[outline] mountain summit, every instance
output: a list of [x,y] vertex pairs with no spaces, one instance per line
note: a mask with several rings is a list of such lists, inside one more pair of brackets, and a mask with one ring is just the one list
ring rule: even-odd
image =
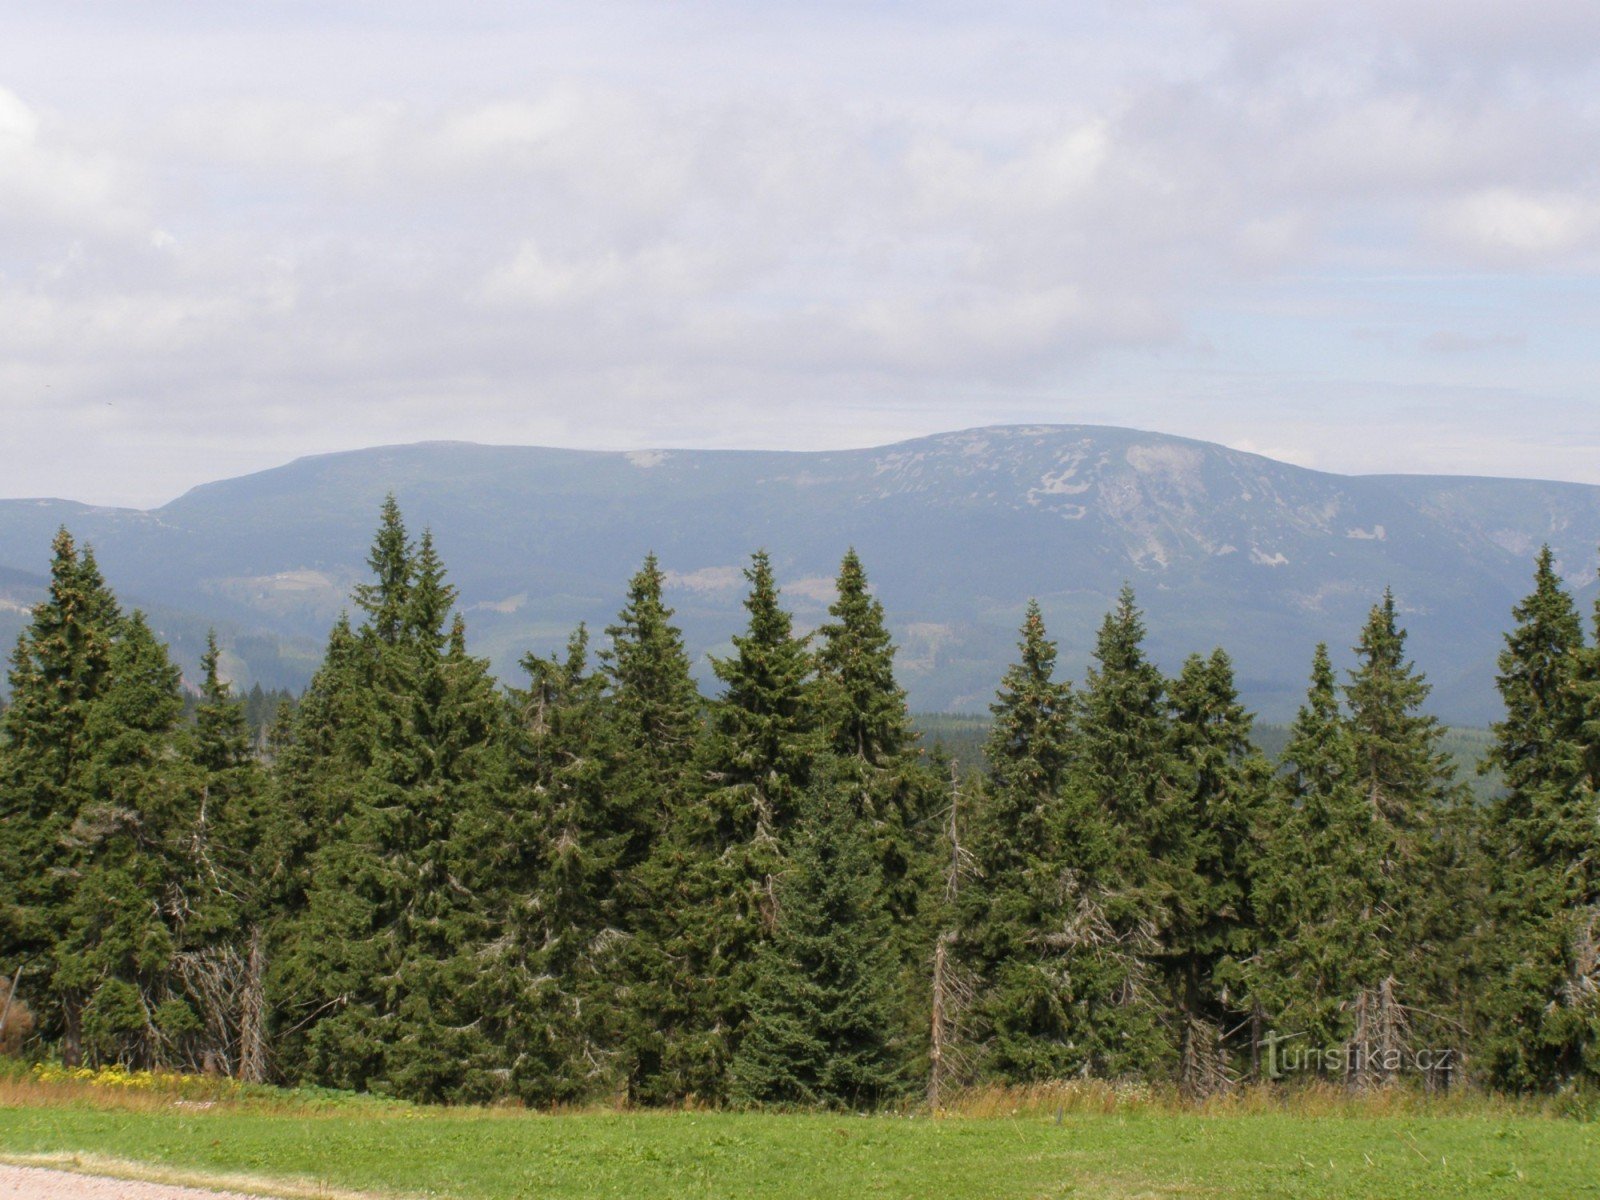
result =
[[1094,628],[1125,581],[1148,611],[1153,651],[1171,672],[1187,652],[1222,645],[1234,656],[1245,697],[1274,719],[1294,711],[1317,640],[1343,651],[1385,585],[1393,588],[1412,636],[1409,649],[1435,684],[1434,710],[1455,723],[1483,723],[1495,717],[1494,661],[1512,604],[1526,591],[1536,548],[1547,540],[1579,594],[1591,592],[1600,527],[1600,487],[1510,479],[1326,474],[1193,440],[1107,426],[1007,426],[960,431],[869,449],[829,452],[651,450],[611,453],[440,442],[307,457],[273,470],[202,486],[154,511],[102,509],[60,501],[0,501],[0,636],[15,636],[47,562],[51,533],[62,523],[93,545],[118,594],[149,609],[182,653],[195,658],[206,624],[222,631],[236,676],[296,686],[309,675],[327,629],[359,577],[381,499],[393,490],[413,528],[431,527],[467,610],[474,644],[509,679],[526,650],[554,648],[580,619],[602,628],[621,605],[624,585],[648,550],[658,554],[693,651],[715,650],[739,627],[744,565],[752,549],[767,547],[801,626],[822,620],[839,560],[851,544],[859,551],[901,646],[898,669],[917,709],[983,710],[1010,655],[1025,601],[1038,597],[1068,673],[1080,679]]

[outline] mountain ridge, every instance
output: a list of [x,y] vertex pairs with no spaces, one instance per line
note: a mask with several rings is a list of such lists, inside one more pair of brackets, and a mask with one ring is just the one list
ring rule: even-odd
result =
[[[1495,476],[1336,475],[1195,439],[1107,425],[982,426],[869,447],[822,451],[644,449],[605,451],[447,441],[388,445],[300,457],[274,468],[200,485],[154,509],[103,508],[62,500],[0,500],[0,567],[40,575],[58,523],[95,545],[112,587],[168,624],[181,659],[191,661],[206,623],[221,628],[238,678],[295,686],[310,672],[326,631],[358,579],[381,497],[394,490],[414,531],[430,525],[461,594],[475,645],[509,679],[522,652],[555,648],[579,619],[602,629],[619,608],[627,579],[648,549],[660,554],[691,647],[700,662],[742,625],[740,567],[759,545],[771,551],[802,628],[823,620],[831,577],[847,545],[859,549],[901,643],[902,676],[918,708],[981,710],[1009,659],[1023,603],[1038,595],[1069,674],[1081,679],[1094,627],[1126,579],[1149,612],[1153,649],[1170,672],[1187,652],[1221,644],[1236,656],[1244,695],[1274,720],[1293,713],[1315,640],[1345,648],[1383,586],[1393,586],[1414,636],[1412,651],[1438,687],[1435,708],[1452,721],[1481,724],[1494,716],[1493,660],[1540,543],[1550,540],[1577,592],[1589,593],[1600,532],[1600,486]],[[0,580],[0,636],[14,636],[18,585]]]

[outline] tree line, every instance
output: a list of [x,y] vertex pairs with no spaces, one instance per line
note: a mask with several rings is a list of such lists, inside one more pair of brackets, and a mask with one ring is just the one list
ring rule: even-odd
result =
[[431,535],[412,538],[392,497],[384,506],[362,583],[305,692],[258,741],[209,644],[193,696],[142,614],[122,611],[88,548],[56,536],[48,594],[17,643],[0,731],[0,1044],[76,1062],[230,1073],[248,1081],[304,1082],[437,1101],[875,1105],[972,1085],[1083,1077],[1168,1081],[1197,1096],[1252,1080],[1314,1075],[1369,1087],[1413,1072],[1435,1087],[1471,1082],[1520,1092],[1591,1086],[1600,1074],[1600,808],[1600,654],[1545,550],[1499,661],[1505,712],[1489,757],[1506,786],[1486,807],[1457,782],[1388,593],[1356,636],[1356,665],[1341,682],[1323,645],[1313,653],[1307,694],[1279,762],[1261,756],[1224,651],[1190,657],[1170,679],[1146,655],[1143,617],[1127,589],[1099,628],[1087,677],[1075,686],[1055,677],[1056,646],[1032,604],[997,695],[981,774],[921,748],[894,673],[894,644],[858,556],[845,554],[827,623],[799,637],[764,552],[751,557],[745,628],[714,663],[717,697],[700,693],[652,555],[596,647],[581,626],[561,654],[525,656],[520,686],[502,688],[466,646],[465,625]]

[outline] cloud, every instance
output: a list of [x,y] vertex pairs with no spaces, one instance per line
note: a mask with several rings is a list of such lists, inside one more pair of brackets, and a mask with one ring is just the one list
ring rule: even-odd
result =
[[139,210],[123,193],[114,160],[109,152],[77,146],[15,93],[0,86],[0,213],[0,235],[8,244],[21,245],[21,238],[44,235],[121,236],[141,228]]
[[[0,375],[15,449],[5,488],[155,501],[220,472],[320,449],[439,436],[602,445],[840,445],[997,420],[1106,419],[1197,434],[1245,426],[1262,446],[1316,446],[1320,461],[1356,461],[1377,407],[1320,410],[1310,431],[1284,415],[1329,378],[1461,389],[1452,362],[1525,369],[1521,404],[1558,404],[1593,374],[1578,320],[1540,325],[1527,305],[1544,280],[1592,280],[1600,214],[1593,188],[1597,12],[1591,4],[1463,2],[1446,17],[1421,0],[1273,3],[1262,0],[1144,0],[1132,5],[878,8],[606,5],[486,6],[466,15],[398,2],[380,23],[360,5],[258,15],[243,29],[180,5],[159,5],[143,20],[38,11],[17,24],[18,54],[0,97]],[[1467,314],[1452,308],[1457,280],[1487,271],[1515,276],[1524,298],[1485,292]],[[68,419],[88,430],[69,465],[43,448]],[[1540,328],[1524,342],[1471,340],[1504,328]],[[1400,290],[1381,280],[1427,276],[1437,284]],[[49,70],[70,53],[81,72]]]
[[1587,195],[1569,191],[1534,193],[1503,187],[1480,190],[1450,201],[1441,212],[1444,235],[1469,253],[1488,262],[1517,264],[1569,263],[1574,255],[1591,251],[1600,245],[1600,195]]

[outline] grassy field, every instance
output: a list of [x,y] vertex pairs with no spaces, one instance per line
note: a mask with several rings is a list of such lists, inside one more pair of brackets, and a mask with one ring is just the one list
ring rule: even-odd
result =
[[1486,1103],[1455,1105],[1441,1111],[1402,1103],[1377,1116],[1373,1105],[1301,1104],[1286,1112],[1267,1099],[1190,1113],[1155,1104],[1081,1104],[1056,1113],[1047,1102],[989,1115],[943,1117],[697,1113],[597,1113],[545,1115],[509,1111],[433,1110],[391,1105],[258,1100],[206,1102],[167,1095],[107,1096],[91,1089],[0,1088],[0,1159],[71,1162],[115,1170],[145,1163],[159,1177],[215,1181],[244,1178],[284,1181],[280,1195],[333,1196],[349,1191],[458,1198],[783,1196],[788,1197],[1561,1197],[1600,1196],[1600,1136],[1592,1124]]

